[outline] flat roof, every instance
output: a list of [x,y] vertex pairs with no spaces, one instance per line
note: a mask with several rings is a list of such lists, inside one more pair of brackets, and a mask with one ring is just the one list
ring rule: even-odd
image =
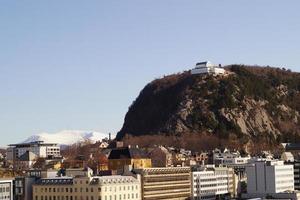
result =
[[35,145],[44,146],[51,145],[55,145],[55,146],[59,144],[55,143],[44,143],[44,141],[36,141],[32,142],[24,143],[11,144],[7,145],[11,147],[12,146],[18,147],[23,146],[30,146]]

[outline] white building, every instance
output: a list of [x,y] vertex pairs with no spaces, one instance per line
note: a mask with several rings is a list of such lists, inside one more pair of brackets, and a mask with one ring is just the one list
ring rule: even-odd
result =
[[217,196],[224,195],[233,195],[234,191],[234,174],[233,169],[225,167],[206,166],[204,167],[196,170],[198,171],[192,171],[192,199],[197,200],[203,199],[208,200],[215,200]]
[[294,172],[293,165],[284,165],[283,161],[272,160],[274,161],[258,161],[246,167],[247,181],[247,193],[252,194],[261,194],[265,195],[277,193],[281,193],[294,191]]
[[99,180],[99,185],[100,183],[102,193],[101,194],[101,199],[105,200],[116,199],[124,199],[141,200],[141,184],[140,177],[136,178],[131,176],[119,176],[115,175],[115,176],[94,177],[94,179]]
[[13,180],[9,179],[0,179],[0,199],[3,200],[13,200]]
[[7,159],[10,161],[16,160],[17,159],[27,152],[30,152],[34,154],[38,157],[41,158],[56,157],[60,157],[60,148],[57,144],[51,143],[45,143],[42,141],[38,141],[34,142],[26,143],[12,144],[8,146],[10,146],[7,150]]
[[224,74],[225,72],[224,68],[223,68],[219,66],[213,65],[211,62],[207,61],[205,62],[203,62],[197,63],[195,68],[191,70],[191,74]]

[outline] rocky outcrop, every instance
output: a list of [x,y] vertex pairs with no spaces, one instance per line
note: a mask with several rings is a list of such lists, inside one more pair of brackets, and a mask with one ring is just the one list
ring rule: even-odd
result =
[[135,136],[160,134],[173,135],[181,135],[185,133],[210,133],[222,138],[227,138],[233,134],[243,141],[247,141],[261,137],[268,137],[271,141],[300,140],[300,125],[299,121],[300,103],[300,74],[275,68],[265,67],[253,67],[233,65],[226,68],[228,73],[224,76],[202,75],[192,75],[188,72],[167,76],[163,78],[155,80],[147,85],[141,92],[138,97],[130,107],[128,113],[126,114],[123,126],[116,138],[121,139],[127,134]]

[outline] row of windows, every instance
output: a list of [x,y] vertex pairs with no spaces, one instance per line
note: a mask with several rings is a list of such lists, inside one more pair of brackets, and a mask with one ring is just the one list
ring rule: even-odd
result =
[[[76,188],[67,188],[69,187],[63,188],[54,188],[48,187],[50,188],[40,188],[40,191],[43,192],[65,192],[67,193],[78,192],[78,189]],[[110,191],[117,191],[117,188],[120,191],[127,191],[125,190],[131,191],[138,190],[138,186],[137,185],[133,186],[133,185],[131,186],[124,186],[108,187],[104,187],[104,190],[105,192]],[[94,192],[94,188],[92,187],[90,188],[79,188],[79,191],[82,192]],[[98,192],[101,192],[101,188],[98,188]],[[35,188],[36,193],[38,190],[38,188]]]
[[[39,196],[41,197],[35,196],[35,200],[97,200],[97,199],[92,196],[91,197],[87,196],[85,198],[81,196],[82,197],[74,196],[75,197],[71,196]],[[102,200],[101,199],[101,198],[99,195],[98,200]]]
[[[123,186],[119,186],[119,191],[122,191],[122,187],[124,192],[125,190],[126,192],[126,187],[128,191],[129,190],[135,190],[136,189],[137,191],[138,187],[137,185],[135,186],[131,185],[133,186],[126,186],[128,187],[125,186],[121,187]],[[114,187],[113,188],[111,187],[104,187],[104,191],[106,192],[107,191],[115,191],[116,193],[118,186]]]
[[125,195],[127,194],[120,195],[122,194],[118,195],[106,195],[104,198],[104,200],[121,200],[138,198],[138,193],[134,194],[133,192],[130,196],[130,194]]
[[[41,188],[40,191],[43,192],[64,192],[68,193],[68,192],[72,193],[73,192],[73,188]],[[94,192],[94,188],[85,188],[85,191],[84,188],[80,188],[79,191],[82,192]],[[74,188],[74,192],[78,192],[78,189],[76,188]],[[98,192],[102,191],[101,190],[101,188],[98,188]],[[36,187],[35,191],[37,192],[38,189]]]
[[5,192],[10,192],[10,187],[0,187],[0,193]]
[[[74,196],[40,196],[35,196],[35,200],[97,200],[94,196],[86,196],[85,198],[81,196],[82,197]],[[138,193],[133,193],[131,194],[110,195],[106,195],[104,198],[104,200],[119,200],[134,199],[138,199]],[[101,200],[101,198],[99,195],[98,200],[100,200]],[[0,198],[1,200],[1,196]]]

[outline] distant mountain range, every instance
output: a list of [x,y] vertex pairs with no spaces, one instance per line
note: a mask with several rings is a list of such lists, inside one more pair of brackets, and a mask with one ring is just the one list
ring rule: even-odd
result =
[[37,134],[31,136],[22,142],[27,143],[37,141],[43,141],[49,143],[56,143],[60,145],[70,145],[88,140],[92,142],[100,141],[105,138],[109,138],[109,134],[102,133],[93,131],[73,130],[65,130],[55,133],[47,133],[45,132]]

